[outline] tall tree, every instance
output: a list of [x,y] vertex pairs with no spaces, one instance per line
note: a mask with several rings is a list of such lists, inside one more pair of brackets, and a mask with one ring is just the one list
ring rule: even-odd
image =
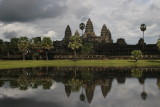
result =
[[139,58],[142,58],[142,52],[139,50],[133,50],[131,53],[132,56],[131,56],[134,60],[135,58],[136,63]]
[[82,48],[81,49],[81,54],[86,55],[90,54],[93,48],[93,44],[91,43],[84,43]]
[[22,54],[23,60],[25,60],[25,56],[29,50],[30,43],[28,38],[26,37],[20,37],[18,43],[18,48],[19,50]]
[[160,39],[159,38],[157,42],[157,46],[160,50]]
[[74,53],[74,60],[76,60],[76,50],[80,48],[81,46],[82,48],[82,41],[80,37],[80,36],[75,35],[70,37],[70,41],[68,45],[68,47],[72,49]]
[[83,35],[83,31],[85,27],[85,24],[83,23],[82,22],[79,26],[79,27],[82,31],[82,37]]
[[145,24],[141,24],[140,28],[143,33],[143,41],[144,39],[144,31],[147,29]]
[[32,57],[34,61],[35,58],[36,60],[35,56],[36,58],[39,54],[39,50],[42,50],[42,46],[41,39],[40,37],[34,37],[36,38],[32,38],[31,41]]
[[16,55],[19,51],[18,46],[18,44],[19,38],[11,38],[10,43],[10,48],[12,52],[12,54]]
[[53,48],[53,44],[50,37],[44,37],[42,41],[42,48],[45,49],[46,55],[46,60],[48,60],[48,51]]
[[4,53],[2,52],[3,48],[3,41],[4,40],[0,39],[0,54]]
[[7,41],[3,42],[2,51],[3,55],[9,56],[10,54],[11,47],[10,46],[10,42],[5,42]]

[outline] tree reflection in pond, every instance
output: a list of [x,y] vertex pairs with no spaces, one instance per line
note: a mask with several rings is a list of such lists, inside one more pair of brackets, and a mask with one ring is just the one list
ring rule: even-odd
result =
[[[157,88],[159,87],[160,89],[160,68],[142,68],[144,67],[138,68],[129,68],[99,67],[46,67],[48,68],[42,67],[38,67],[40,68],[28,68],[16,69],[4,70],[0,70],[0,86],[3,87],[7,81],[11,84],[9,84],[11,89],[16,89],[23,90],[23,93],[24,92],[31,89],[38,90],[40,86],[44,90],[42,91],[49,90],[46,92],[50,92],[52,88],[53,84],[53,83],[62,84],[64,87],[61,93],[66,92],[65,96],[68,96],[65,98],[71,99],[75,98],[74,99],[78,98],[79,100],[83,102],[87,102],[90,104],[94,103],[93,99],[100,96],[96,96],[97,91],[96,91],[98,86],[99,89],[98,94],[99,92],[102,98],[108,100],[113,97],[113,98],[118,97],[120,89],[114,90],[117,86],[114,82],[119,83],[121,83],[117,85],[121,86],[128,84],[128,80],[132,80],[133,78],[134,83],[129,85],[133,85],[132,89],[138,90],[140,91],[136,91],[139,96],[136,96],[140,98],[140,94],[142,99],[146,101],[146,99],[148,100],[151,96],[147,93],[151,90],[148,91],[145,86],[146,81],[144,80],[149,79],[157,79]],[[123,90],[126,95],[128,91]],[[135,86],[136,82],[140,84]],[[140,86],[143,86],[143,91]],[[128,88],[129,91],[129,86],[128,86],[124,88]],[[114,95],[116,96],[111,96],[110,94]],[[129,92],[132,93],[132,91]],[[59,90],[61,89],[56,89]],[[126,97],[127,98],[130,96]]]

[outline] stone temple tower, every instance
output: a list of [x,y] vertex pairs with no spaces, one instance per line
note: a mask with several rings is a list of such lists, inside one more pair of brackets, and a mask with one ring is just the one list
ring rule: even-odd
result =
[[101,30],[101,38],[102,42],[109,43],[113,43],[113,40],[111,38],[111,34],[109,28],[108,30],[105,24],[104,24]]
[[79,36],[81,35],[79,33],[77,29],[74,35]]
[[96,36],[94,31],[92,22],[91,22],[90,18],[89,18],[86,25],[85,32],[83,36],[84,38],[92,36],[92,37]]
[[69,25],[68,24],[65,31],[65,35],[64,40],[69,40],[70,36],[72,36],[72,33]]

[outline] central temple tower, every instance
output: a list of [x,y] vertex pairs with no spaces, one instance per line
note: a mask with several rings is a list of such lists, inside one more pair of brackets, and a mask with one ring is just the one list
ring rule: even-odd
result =
[[92,22],[91,22],[90,18],[89,18],[86,25],[85,32],[83,36],[83,38],[86,38],[91,36],[94,37],[96,36],[94,31]]

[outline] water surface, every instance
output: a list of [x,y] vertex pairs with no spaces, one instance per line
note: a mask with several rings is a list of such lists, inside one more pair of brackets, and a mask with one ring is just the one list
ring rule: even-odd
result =
[[103,67],[59,67],[61,68],[55,67],[39,67],[37,68],[24,68],[16,69],[0,70],[0,105],[3,107],[158,107],[160,104],[160,68],[150,68],[152,67],[144,68],[131,68],[109,67],[111,68]]

